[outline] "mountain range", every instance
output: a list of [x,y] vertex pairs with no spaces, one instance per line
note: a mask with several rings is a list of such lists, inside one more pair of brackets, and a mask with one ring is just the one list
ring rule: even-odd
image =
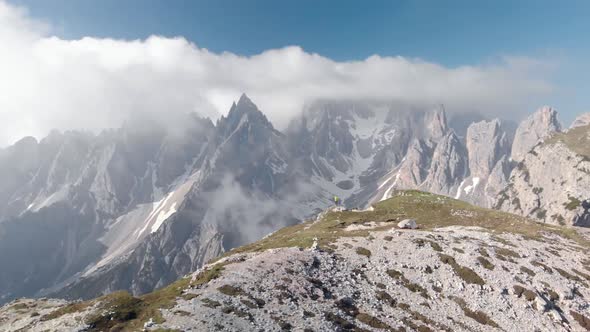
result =
[[159,289],[196,270],[224,252],[255,241],[286,226],[297,225],[331,207],[334,194],[341,198],[345,208],[363,210],[395,196],[400,189],[417,189],[451,197],[483,207],[501,209],[545,223],[568,226],[590,226],[590,116],[581,116],[565,131],[552,107],[543,107],[518,124],[497,119],[486,119],[473,114],[447,114],[444,106],[422,109],[390,102],[344,101],[318,101],[309,105],[285,130],[279,131],[245,94],[216,123],[192,114],[173,114],[164,122],[146,118],[133,118],[118,129],[107,130],[97,135],[78,131],[54,132],[39,141],[29,136],[0,151],[0,266],[0,303],[20,297],[50,296],[71,299],[88,299],[124,289],[137,296]]

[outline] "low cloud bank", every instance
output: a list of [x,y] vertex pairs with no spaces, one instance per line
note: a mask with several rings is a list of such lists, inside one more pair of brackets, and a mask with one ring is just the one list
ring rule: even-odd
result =
[[182,38],[149,37],[145,40],[128,41],[87,37],[79,40],[65,40],[51,36],[51,28],[32,19],[24,9],[15,7],[0,0],[0,106],[0,147],[26,135],[43,136],[52,128],[97,130],[117,126],[132,113],[146,113],[166,116],[169,112],[194,111],[213,118],[225,113],[242,92],[246,92],[278,127],[282,127],[306,105],[316,99],[366,99],[395,100],[412,104],[445,104],[448,109],[463,111],[475,110],[499,115],[527,111],[542,103],[542,97],[552,91],[552,85],[541,75],[547,66],[541,61],[524,57],[507,57],[486,65],[450,68],[421,60],[399,57],[372,56],[362,61],[338,62],[317,54],[309,53],[296,46],[270,50],[249,57],[228,53],[213,53]]

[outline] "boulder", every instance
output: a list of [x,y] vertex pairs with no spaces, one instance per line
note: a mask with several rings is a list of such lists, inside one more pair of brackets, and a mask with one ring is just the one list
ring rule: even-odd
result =
[[415,220],[413,219],[405,219],[398,223],[398,228],[405,229],[415,229],[417,228],[417,224]]

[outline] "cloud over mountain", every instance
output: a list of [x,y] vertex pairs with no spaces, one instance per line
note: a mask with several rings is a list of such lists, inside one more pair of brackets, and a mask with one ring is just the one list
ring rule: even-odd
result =
[[529,110],[539,102],[533,98],[549,93],[553,87],[538,71],[545,66],[535,59],[519,58],[506,58],[490,64],[451,68],[417,59],[375,55],[360,61],[336,61],[294,46],[268,50],[254,56],[242,56],[231,53],[213,53],[181,37],[171,38],[152,36],[144,40],[118,40],[87,37],[77,40],[65,40],[51,35],[51,28],[31,18],[24,9],[0,1],[0,74],[0,122],[4,124],[0,137],[0,145],[5,145],[24,135],[43,135],[53,128],[96,130],[117,125],[134,112],[162,115],[175,111],[196,111],[212,117],[226,112],[233,101],[244,91],[250,95],[275,124],[281,127],[307,103],[317,98],[390,99],[413,104],[446,104],[450,109],[500,113]]

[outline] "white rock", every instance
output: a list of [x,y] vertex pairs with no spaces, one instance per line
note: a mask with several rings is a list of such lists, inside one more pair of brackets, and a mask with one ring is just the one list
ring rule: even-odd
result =
[[397,224],[398,228],[405,229],[415,229],[417,228],[417,224],[415,220],[413,219],[407,219],[403,220]]
[[148,328],[153,326],[154,324],[155,326],[155,323],[151,317],[145,324],[144,322],[144,328]]

